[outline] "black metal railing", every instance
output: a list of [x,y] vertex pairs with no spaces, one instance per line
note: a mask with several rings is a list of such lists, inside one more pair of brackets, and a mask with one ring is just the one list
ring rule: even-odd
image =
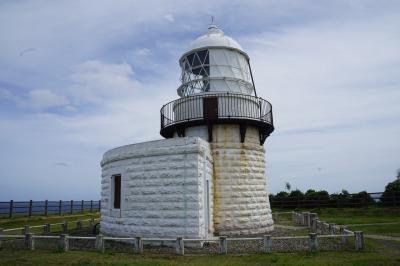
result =
[[48,201],[50,200],[36,201],[31,200],[29,201],[17,201],[12,200],[0,202],[0,217],[7,216],[11,217],[16,216],[48,215],[51,215],[55,214],[60,215],[67,213],[74,213],[88,211],[92,212],[96,211],[100,211],[101,205],[101,201],[87,200],[78,200],[65,201],[61,200],[57,201]]
[[301,208],[332,208],[355,207],[382,206],[400,206],[400,192],[396,191],[391,192],[386,192],[362,193],[342,195],[338,196],[331,195],[311,197],[309,197],[306,195],[296,197],[292,197],[288,196],[284,197],[269,195],[270,204],[272,208],[286,208],[290,209]]
[[[187,126],[195,124],[205,124],[213,120],[212,122],[236,122],[239,120],[245,120],[250,124],[257,124],[262,127],[268,128],[269,133],[273,131],[273,126],[272,105],[267,101],[259,97],[248,95],[228,92],[226,93],[209,93],[185,97],[172,101],[164,105],[160,110],[161,116],[161,134],[164,136],[168,135],[167,131],[168,127],[175,126],[179,124],[187,124]],[[206,98],[217,98],[216,113],[215,119],[211,119],[206,115],[211,110],[205,110],[208,108],[205,104]]]

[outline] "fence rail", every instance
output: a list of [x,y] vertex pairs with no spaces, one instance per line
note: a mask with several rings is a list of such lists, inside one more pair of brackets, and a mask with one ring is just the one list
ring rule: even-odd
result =
[[94,200],[87,201],[83,200],[77,201],[72,200],[68,201],[50,201],[46,200],[42,201],[16,201],[12,200],[7,202],[0,202],[0,217],[5,216],[12,217],[16,215],[30,216],[35,215],[43,215],[56,214],[61,215],[65,213],[77,213],[86,211],[95,212],[100,211],[101,205],[100,201],[92,201]]
[[286,208],[290,209],[299,208],[308,208],[331,207],[335,208],[348,207],[357,207],[380,206],[400,206],[400,192],[376,192],[374,193],[366,193],[350,194],[346,195],[338,196],[327,195],[322,197],[320,196],[309,197],[305,196],[289,197],[291,196],[282,197],[270,195],[270,203],[272,208]]
[[[200,244],[206,242],[216,242],[217,246],[217,253],[222,254],[228,254],[230,243],[236,242],[245,243],[251,241],[259,241],[261,244],[256,253],[262,253],[303,251],[316,252],[319,250],[332,250],[343,249],[363,250],[363,239],[362,232],[355,232],[354,237],[354,245],[350,245],[348,239],[354,236],[347,234],[342,236],[336,235],[318,235],[315,233],[311,233],[305,236],[283,237],[273,237],[269,235],[265,235],[260,237],[242,238],[230,238],[223,236],[218,237],[214,239],[184,239],[183,237],[171,238],[153,238],[131,237],[120,238],[114,237],[104,237],[103,235],[91,236],[71,236],[67,234],[62,234],[57,236],[51,235],[37,235],[29,233],[18,235],[0,235],[0,247],[23,248],[34,250],[36,249],[36,240],[49,241],[52,245],[51,249],[60,249],[64,251],[69,251],[77,248],[71,245],[71,240],[85,240],[85,245],[79,247],[77,250],[97,250],[104,253],[107,249],[107,242],[120,241],[126,246],[134,253],[142,254],[144,251],[144,244],[156,241],[156,242],[163,243],[169,242],[174,250],[168,249],[169,253],[174,252],[180,255],[185,255],[185,243],[191,242]],[[9,244],[14,239],[22,239],[23,242]],[[119,246],[115,244],[108,248],[114,250],[115,246]],[[330,241],[330,245],[324,244],[324,241]],[[188,253],[192,253],[195,249],[191,248]],[[300,247],[296,246],[296,243],[301,243]],[[243,253],[248,253],[248,250],[244,249]],[[50,241],[57,239],[56,243]],[[345,237],[345,242],[342,241]]]
[[[319,221],[316,213],[304,212],[290,212],[294,223],[310,228],[310,234],[301,236],[274,236],[268,235],[249,237],[230,237],[222,236],[205,239],[198,239],[178,237],[165,238],[132,236],[122,237],[114,237],[99,235],[69,235],[72,229],[82,229],[83,222],[87,222],[89,229],[96,228],[95,219],[81,220],[33,226],[25,226],[20,228],[0,229],[0,248],[13,249],[44,249],[68,251],[73,250],[96,250],[102,252],[108,251],[119,252],[132,252],[141,254],[145,251],[158,253],[162,252],[173,253],[184,255],[185,253],[194,254],[202,253],[207,254],[217,253],[222,254],[234,253],[238,254],[304,251],[315,252],[322,250],[362,250],[364,245],[362,232],[354,232],[338,226]],[[58,229],[59,235],[51,235],[51,229],[61,225]],[[159,247],[154,251],[154,241],[165,247],[163,251]],[[43,226],[43,231],[31,230]],[[198,246],[193,248],[193,243]]]

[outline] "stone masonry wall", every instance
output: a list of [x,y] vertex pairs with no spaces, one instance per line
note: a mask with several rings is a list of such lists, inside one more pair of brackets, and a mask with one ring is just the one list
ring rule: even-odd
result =
[[263,147],[259,142],[259,134],[257,129],[252,127],[247,128],[246,136],[244,144],[240,142],[240,133],[238,125],[214,125],[213,130],[213,141],[211,144],[214,163],[214,172],[213,176],[214,182],[214,228],[216,234],[229,236],[236,235],[249,235],[266,233],[273,230],[273,223],[267,191],[266,185],[265,166],[265,152]]
[[[101,231],[104,235],[115,236],[142,236],[173,237],[180,236],[194,238],[206,238],[213,234],[212,213],[213,209],[212,192],[212,159],[209,143],[197,137],[186,137],[147,142],[124,146],[111,150],[104,154],[102,162],[102,186]],[[112,201],[112,177],[116,174],[121,174],[121,209],[114,209]],[[207,188],[205,184],[209,184],[209,204],[207,200]]]

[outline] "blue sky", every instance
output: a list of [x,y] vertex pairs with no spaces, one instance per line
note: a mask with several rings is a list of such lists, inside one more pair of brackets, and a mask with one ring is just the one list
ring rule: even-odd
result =
[[147,1],[40,1],[1,1],[0,6],[0,173],[0,200],[51,199],[98,199],[100,194],[100,161],[104,151],[117,146],[160,138],[159,133],[159,109],[164,103],[177,98],[176,89],[179,85],[179,73],[178,59],[192,40],[206,31],[212,14],[226,34],[236,39],[244,48],[250,57],[258,94],[273,104],[276,130],[266,141],[267,174],[270,193],[282,190],[286,181],[298,189],[324,189],[335,192],[345,189],[354,192],[365,190],[372,192],[383,190],[386,183],[393,180],[400,165],[400,29],[400,3],[396,1]]

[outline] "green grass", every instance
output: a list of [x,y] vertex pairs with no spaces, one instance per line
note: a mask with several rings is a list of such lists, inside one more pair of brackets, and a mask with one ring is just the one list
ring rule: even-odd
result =
[[384,225],[379,225],[359,226],[349,226],[348,228],[353,231],[363,231],[365,235],[366,234],[374,234],[390,236],[396,237],[400,237],[400,224],[386,225],[382,224]]
[[309,211],[318,213],[319,219],[330,223],[343,224],[368,224],[373,223],[396,222],[400,222],[400,207],[377,207],[373,206],[368,208],[329,208],[306,210]]
[[83,212],[85,213],[73,214],[66,214],[59,216],[60,215],[43,216],[21,217],[4,218],[0,218],[0,228],[8,229],[9,228],[17,228],[22,227],[25,225],[31,225],[29,226],[38,225],[42,225],[48,223],[58,223],[64,221],[72,221],[88,219],[92,218],[98,218],[100,213],[96,212],[91,213],[89,212]]
[[[245,255],[187,255],[183,256],[169,255],[138,255],[119,253],[110,253],[102,254],[95,252],[74,251],[68,252],[38,250],[34,251],[20,250],[10,250],[6,249],[0,250],[0,265],[103,265],[205,265],[209,266],[216,265],[303,265],[311,266],[320,265],[400,265],[400,242],[365,239],[365,250],[361,252],[352,251],[328,252],[320,252],[313,254],[304,252],[292,253],[280,253]],[[364,224],[382,222],[400,222],[400,208],[376,208],[372,207],[367,209],[325,209],[311,210],[318,213],[321,220],[339,224]],[[72,215],[24,218],[0,219],[0,227],[18,227],[28,224],[32,225],[36,224],[55,223],[65,220],[89,219],[93,214],[86,213]],[[364,226],[349,226],[351,230],[359,230],[367,234],[378,234],[394,236],[400,236],[400,225],[380,225]],[[277,224],[294,225],[289,222],[291,218],[290,214],[278,215]],[[307,234],[307,228],[303,230],[293,231],[293,235],[303,235]],[[93,216],[98,217],[98,213]]]
[[[366,234],[374,234],[397,237],[400,237],[400,224],[376,224],[377,223],[383,223],[400,222],[400,208],[392,207],[370,207],[368,208],[327,208],[307,210],[309,211],[318,213],[319,219],[330,223],[343,224],[349,225],[348,228],[353,231],[362,231]],[[278,214],[278,219],[274,219],[278,224],[287,225],[291,225],[291,218],[290,214]],[[284,212],[284,210],[274,210],[275,213]],[[376,225],[365,225],[361,226],[361,224],[374,224]],[[356,226],[351,226],[353,224]]]
[[45,251],[41,250],[31,251],[22,250],[18,251],[0,250],[0,265],[104,265],[192,265],[190,266],[205,265],[209,266],[216,265],[228,266],[253,265],[305,265],[309,266],[318,265],[400,265],[400,244],[396,246],[387,246],[381,242],[366,240],[366,250],[359,252],[353,251],[306,253],[308,252],[290,253],[256,254],[252,255],[204,255],[200,256],[188,255],[183,256],[169,255],[139,255],[119,253],[105,253],[74,251],[65,253],[54,251]]

